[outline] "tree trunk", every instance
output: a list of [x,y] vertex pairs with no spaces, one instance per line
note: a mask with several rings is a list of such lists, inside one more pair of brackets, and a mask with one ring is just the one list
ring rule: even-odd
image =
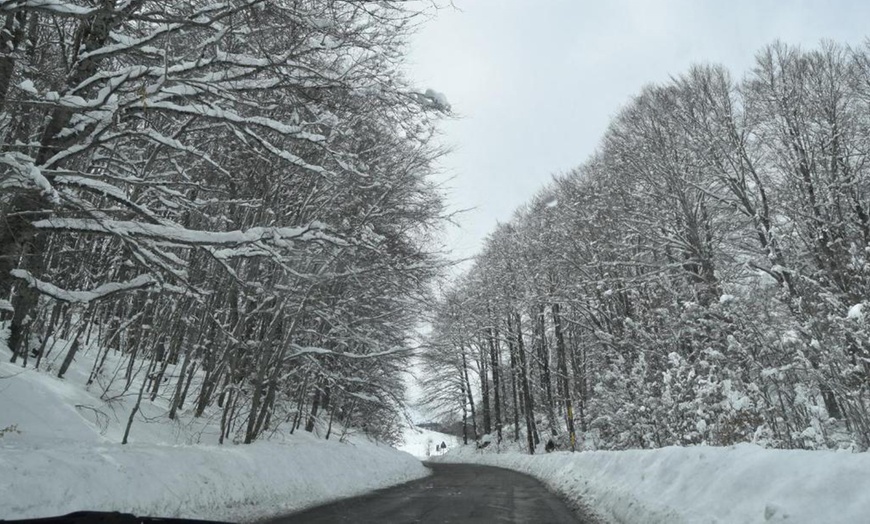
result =
[[492,432],[492,428],[490,400],[490,388],[487,370],[488,367],[485,346],[480,340],[478,345],[479,351],[479,378],[481,385],[481,392],[482,396],[481,400],[483,420],[483,434],[489,434]]
[[314,396],[310,413],[306,423],[305,430],[308,432],[313,432],[321,401],[322,397],[322,388],[320,382],[315,388]]
[[559,303],[553,303],[551,307],[551,311],[553,319],[556,344],[560,391],[565,406],[567,427],[569,434],[569,438],[572,452],[576,450],[576,438],[573,414],[573,407],[571,395],[571,389],[568,374],[566,349],[563,330],[560,306]]
[[183,409],[184,404],[188,394],[189,389],[197,368],[197,364],[195,361],[190,368],[187,373],[187,378],[183,389],[177,403],[176,407],[178,410]]
[[[8,91],[15,68],[15,54],[24,36],[27,13],[26,11],[20,11],[16,13],[7,14],[4,26],[0,31],[0,115],[4,112],[5,104]],[[0,294],[0,296],[7,296],[4,294]],[[31,16],[36,16],[35,12]]]
[[180,371],[178,377],[175,392],[172,399],[170,409],[168,416],[170,420],[175,420],[177,415],[177,411],[180,407],[183,388],[186,381],[186,376],[191,357],[191,351],[187,350],[184,350],[184,355]]
[[129,436],[134,419],[140,408],[141,402],[145,392],[149,377],[151,374],[156,363],[156,359],[152,359],[145,375],[142,379],[136,402],[130,414],[127,422],[122,440],[122,445],[127,445]]
[[[256,377],[250,387],[252,388],[251,405],[248,415],[244,443],[249,445],[256,437],[256,428],[260,413],[260,405],[264,395],[264,389],[267,387],[266,382],[266,375],[267,369],[271,360],[271,355],[265,355],[263,350],[258,353],[258,359],[256,363],[257,369]],[[265,345],[271,345],[271,340],[268,339],[262,343]]]
[[523,400],[525,407],[525,415],[527,434],[528,449],[530,454],[534,454],[536,446],[540,441],[535,422],[534,405],[529,381],[527,360],[525,353],[522,329],[521,318],[519,313],[515,313],[518,358],[520,366],[520,380]]
[[466,355],[464,345],[461,345],[461,351],[463,372],[465,384],[465,389],[467,393],[468,401],[470,409],[473,433],[473,440],[478,440],[478,433],[476,423],[476,416],[475,407],[468,371]]
[[468,426],[467,422],[468,414],[466,398],[465,380],[460,380],[461,403],[462,409],[462,418],[463,440],[464,445],[468,445]]
[[70,347],[62,363],[58,372],[58,378],[63,378],[73,361],[77,352],[80,347],[80,338],[85,329],[86,323],[82,320]]
[[512,406],[513,410],[514,434],[514,441],[519,441],[519,422],[520,400],[518,394],[518,378],[519,372],[516,354],[516,347],[514,342],[511,315],[509,314],[507,318],[508,341],[510,361],[511,379]]
[[492,375],[494,398],[494,407],[495,423],[497,434],[497,442],[501,444],[502,438],[501,401],[500,390],[499,363],[499,348],[497,338],[497,333],[493,336],[493,330],[490,326],[487,331],[490,354],[490,367]]
[[542,389],[545,394],[545,408],[551,433],[554,437],[557,433],[557,426],[554,408],[554,403],[552,389],[552,382],[549,361],[549,354],[546,342],[545,308],[543,304],[539,304],[533,316],[534,320],[536,354],[541,374],[541,383]]

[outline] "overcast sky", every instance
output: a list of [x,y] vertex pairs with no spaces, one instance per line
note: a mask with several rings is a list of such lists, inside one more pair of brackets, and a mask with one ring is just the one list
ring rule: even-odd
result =
[[861,46],[870,30],[870,1],[695,0],[453,0],[458,9],[441,9],[433,20],[425,24],[412,43],[408,70],[415,85],[443,92],[460,118],[443,124],[444,141],[455,149],[441,164],[450,179],[449,203],[452,209],[477,208],[459,218],[462,227],[449,229],[446,241],[458,257],[474,256],[497,223],[509,220],[513,211],[547,183],[552,175],[579,165],[594,151],[612,116],[646,84],[664,81],[685,71],[694,62],[724,63],[737,78],[751,68],[757,50],[776,39],[810,48],[824,38]]

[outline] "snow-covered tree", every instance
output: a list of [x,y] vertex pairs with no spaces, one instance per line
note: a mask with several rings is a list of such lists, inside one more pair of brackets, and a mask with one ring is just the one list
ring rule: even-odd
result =
[[[421,7],[393,1],[196,0],[191,2],[98,0],[0,1],[0,203],[0,299],[11,326],[9,343],[14,360],[43,362],[55,338],[74,340],[57,370],[61,377],[84,345],[125,354],[127,389],[147,372],[138,397],[153,398],[171,388],[170,419],[191,404],[197,416],[216,406],[221,411],[221,438],[249,442],[283,422],[329,435],[333,420],[383,436],[394,435],[402,402],[401,367],[410,344],[409,335],[425,305],[429,281],[441,263],[431,241],[443,214],[440,194],[428,177],[441,151],[432,142],[435,121],[450,108],[441,94],[414,89],[400,73],[405,41]],[[91,375],[91,382],[101,380],[103,355]]]

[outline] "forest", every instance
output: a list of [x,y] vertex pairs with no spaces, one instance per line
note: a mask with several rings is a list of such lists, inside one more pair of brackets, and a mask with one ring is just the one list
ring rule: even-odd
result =
[[[754,66],[738,78],[719,65],[698,65],[662,84],[647,86],[615,115],[595,154],[573,170],[560,174],[490,235],[468,270],[459,274],[438,244],[450,214],[436,176],[443,153],[436,124],[453,113],[443,94],[413,87],[403,71],[409,37],[425,14],[417,5],[397,0],[191,0],[1,0],[0,46],[0,319],[7,328],[12,362],[65,376],[80,351],[97,352],[85,386],[110,402],[117,394],[137,398],[123,440],[127,442],[140,402],[169,397],[166,418],[218,416],[221,441],[248,443],[277,431],[339,426],[395,442],[407,420],[404,373],[419,366],[427,405],[445,423],[461,421],[465,439],[512,439],[533,453],[549,441],[563,449],[616,449],[751,442],[774,448],[870,449],[870,333],[864,316],[870,290],[870,50],[826,41],[809,50],[774,42],[757,53]],[[429,329],[421,351],[414,342],[425,321]]]
[[446,419],[462,417],[466,440],[519,441],[531,454],[550,441],[561,449],[625,449],[697,444],[726,445],[747,441],[774,448],[867,450],[870,445],[870,333],[865,319],[870,277],[870,47],[852,48],[829,41],[808,50],[776,42],[758,51],[753,67],[736,78],[717,65],[698,65],[664,83],[647,86],[614,116],[594,155],[573,170],[558,175],[488,237],[484,249],[467,272],[442,287],[423,361],[427,402]]
[[161,395],[171,398],[166,416],[218,414],[221,441],[248,443],[277,430],[313,429],[315,422],[359,429],[380,439],[394,440],[404,419],[403,376],[418,315],[431,303],[431,280],[444,263],[432,240],[444,218],[443,196],[431,178],[442,149],[433,142],[436,121],[450,111],[442,94],[413,89],[402,71],[406,40],[422,14],[402,1],[304,0],[0,0],[0,319],[6,323],[12,363],[43,368],[63,378],[79,351],[98,351],[86,385],[109,403],[116,394],[137,397],[123,440],[126,444],[140,403]]

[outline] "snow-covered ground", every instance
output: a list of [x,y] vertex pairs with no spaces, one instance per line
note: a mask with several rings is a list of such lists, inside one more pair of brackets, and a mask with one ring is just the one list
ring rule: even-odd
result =
[[870,522],[870,453],[861,453],[764,449],[754,445],[742,444],[730,447],[671,447],[653,450],[557,452],[532,456],[503,448],[500,454],[493,447],[482,451],[472,446],[457,448],[440,457],[433,457],[435,461],[480,463],[512,469],[535,476],[574,503],[583,504],[605,520],[623,523],[763,523],[782,522],[792,524],[828,523],[855,524]]
[[[109,358],[108,373],[86,389],[84,385],[93,363],[93,351],[82,352],[63,380],[55,377],[58,361],[43,361],[41,372],[8,363],[10,355],[0,335],[0,519],[32,518],[58,515],[80,510],[122,511],[151,516],[176,516],[226,520],[248,520],[292,511],[331,500],[358,494],[425,476],[429,471],[415,458],[386,445],[353,435],[338,443],[339,429],[329,441],[300,430],[293,435],[274,435],[272,440],[249,445],[217,444],[217,428],[214,413],[198,418],[184,411],[176,422],[167,420],[165,399],[144,400],[142,414],[135,419],[129,445],[119,445],[138,387],[123,395],[112,393],[117,387],[109,384],[118,365]],[[63,348],[56,348],[51,356],[63,356]],[[105,400],[100,397],[108,385],[110,393]]]
[[[406,427],[403,433],[404,442],[397,447],[399,449],[421,459],[426,460],[434,456],[441,455],[450,450],[460,445],[461,439],[455,436],[426,429],[417,427]],[[446,444],[446,450],[440,448],[441,444]]]

